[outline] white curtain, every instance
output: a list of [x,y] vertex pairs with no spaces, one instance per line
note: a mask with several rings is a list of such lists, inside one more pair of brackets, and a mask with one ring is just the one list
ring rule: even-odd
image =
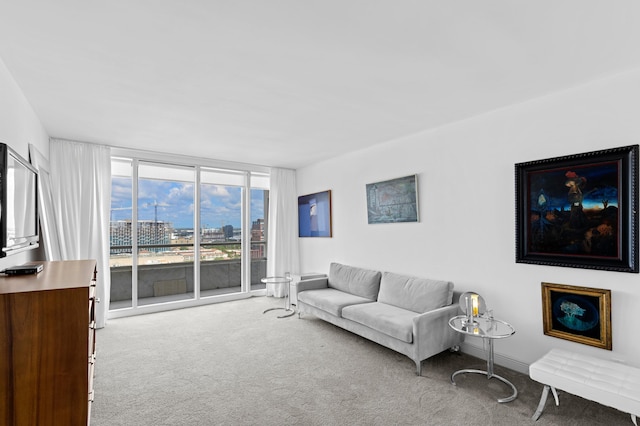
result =
[[[293,275],[299,273],[298,232],[296,175],[294,170],[274,168],[270,174],[269,211],[267,258],[267,276],[284,276],[287,272]],[[267,296],[284,297],[288,290],[285,286],[277,284],[267,285]]]
[[30,160],[32,164],[38,171],[38,209],[40,225],[42,233],[42,242],[44,247],[45,257],[47,261],[58,261],[62,259],[61,256],[56,216],[59,214],[53,204],[51,184],[51,171],[50,162],[33,144],[29,144],[29,150]]
[[50,150],[51,181],[53,203],[59,213],[56,218],[60,241],[61,260],[96,259],[98,272],[97,295],[101,303],[96,304],[96,321],[98,328],[105,325],[109,303],[110,285],[109,260],[109,226],[111,179],[111,166],[110,147],[57,139],[50,139]]

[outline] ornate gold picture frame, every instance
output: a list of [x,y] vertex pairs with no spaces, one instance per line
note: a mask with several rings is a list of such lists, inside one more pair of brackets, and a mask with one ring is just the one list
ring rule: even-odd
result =
[[542,282],[542,294],[543,324],[544,334],[555,337],[605,349],[612,350],[611,326],[611,290],[549,283]]

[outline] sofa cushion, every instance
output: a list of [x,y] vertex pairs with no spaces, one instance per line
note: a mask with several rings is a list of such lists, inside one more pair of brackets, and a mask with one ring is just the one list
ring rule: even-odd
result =
[[344,307],[349,305],[367,303],[371,303],[371,300],[358,296],[335,289],[329,288],[325,288],[323,289],[309,290],[303,291],[298,294],[298,301],[322,310],[335,316],[342,317],[342,312]]
[[378,297],[378,301],[383,303],[410,310],[417,313],[423,313],[452,304],[453,290],[453,283],[446,281],[418,278],[387,272],[383,272],[381,280],[380,289]]
[[380,271],[376,271],[335,263],[331,263],[328,283],[329,287],[333,288],[374,301],[376,300],[379,291],[381,275]]
[[417,315],[415,312],[378,302],[364,304],[347,306],[343,308],[342,313],[343,318],[359,323],[384,334],[402,341],[409,343],[413,343],[413,320]]

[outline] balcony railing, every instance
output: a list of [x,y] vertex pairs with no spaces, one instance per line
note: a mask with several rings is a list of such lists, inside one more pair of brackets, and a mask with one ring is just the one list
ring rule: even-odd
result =
[[[140,246],[137,280],[138,305],[146,305],[178,300],[194,299],[194,252],[192,244],[175,245],[155,244]],[[200,267],[200,298],[241,292],[241,270],[240,243],[221,242],[202,244]],[[112,246],[110,305],[111,310],[132,307],[132,285],[131,246]],[[264,253],[264,242],[251,242],[252,247],[257,246],[256,250],[252,250],[251,269],[251,290],[257,290],[266,288],[260,279],[266,276],[266,257],[256,255]],[[207,251],[207,247],[226,247],[223,253],[229,255],[237,252],[237,256],[222,256],[215,252]],[[238,250],[230,248],[237,245]]]

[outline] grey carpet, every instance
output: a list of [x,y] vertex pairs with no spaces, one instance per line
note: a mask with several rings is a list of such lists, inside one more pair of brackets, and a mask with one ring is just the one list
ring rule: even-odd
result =
[[406,357],[310,316],[276,319],[283,311],[262,312],[265,308],[283,305],[282,299],[256,297],[239,301],[113,320],[97,333],[98,351],[95,382],[95,401],[92,408],[92,426],[197,425],[574,425],[632,425],[629,415],[560,391],[560,406],[556,408],[551,395],[544,413],[537,423],[530,420],[540,397],[542,386],[520,373],[497,367],[496,373],[511,379],[520,393],[512,403],[500,404],[495,399],[509,395],[509,388],[500,382],[475,374],[459,375],[455,387],[450,382],[450,373],[461,368],[486,368],[485,361],[467,355],[444,352],[424,362],[422,378],[415,375],[415,363]]

